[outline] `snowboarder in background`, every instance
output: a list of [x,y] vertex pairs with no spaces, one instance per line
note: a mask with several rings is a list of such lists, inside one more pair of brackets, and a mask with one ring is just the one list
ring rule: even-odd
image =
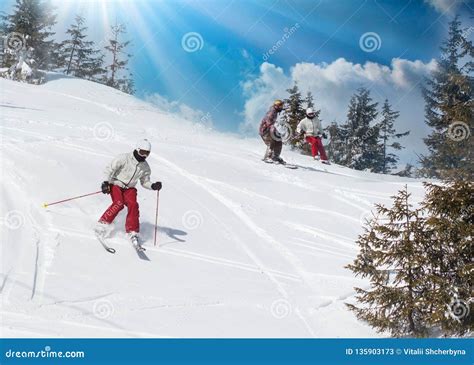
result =
[[282,148],[282,142],[280,134],[276,128],[275,125],[279,114],[283,109],[284,104],[282,100],[277,99],[270,108],[261,122],[259,130],[260,135],[267,147],[266,152],[263,159],[264,162],[275,162],[285,164],[285,162],[280,156]]
[[319,119],[312,108],[306,108],[306,117],[302,120],[298,124],[296,132],[299,138],[305,137],[306,142],[308,142],[311,146],[311,152],[314,159],[317,160],[318,158],[318,151],[319,153],[321,162],[325,164],[330,164],[327,157],[321,138],[327,138],[327,135],[322,131],[321,123]]
[[145,159],[150,155],[151,145],[149,141],[145,139],[138,142],[136,148],[133,152],[117,155],[105,169],[106,179],[102,184],[101,189],[104,194],[110,194],[112,199],[112,203],[100,218],[99,223],[96,230],[98,234],[104,235],[108,230],[108,225],[111,224],[119,212],[126,206],[128,210],[125,226],[126,231],[134,245],[140,246],[139,237],[139,206],[137,200],[137,190],[135,187],[139,179],[143,187],[150,190],[159,190],[163,187],[161,182],[150,183],[151,168]]

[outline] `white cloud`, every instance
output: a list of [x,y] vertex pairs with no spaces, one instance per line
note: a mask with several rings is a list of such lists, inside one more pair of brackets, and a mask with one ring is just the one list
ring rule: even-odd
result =
[[424,122],[424,101],[420,91],[421,81],[437,66],[434,60],[427,63],[418,60],[412,61],[397,58],[393,59],[390,66],[369,62],[362,65],[349,62],[342,57],[329,64],[299,63],[293,66],[288,76],[281,68],[269,63],[263,63],[260,68],[260,74],[254,79],[245,81],[242,86],[247,99],[244,109],[245,120],[240,127],[243,132],[255,134],[262,117],[275,98],[285,98],[287,94],[286,90],[297,82],[304,95],[309,89],[314,95],[317,107],[321,109],[321,116],[324,126],[335,120],[339,122],[344,122],[350,97],[359,87],[364,86],[369,88],[375,101],[382,103],[387,97],[396,110],[400,110],[400,116],[397,127],[399,131],[412,130],[411,134],[403,140],[403,145],[408,147],[399,155],[404,162],[416,162],[414,150],[418,153],[425,151],[422,139],[427,134],[428,130]]
[[212,128],[213,124],[212,116],[208,113],[206,113],[201,110],[193,108],[183,103],[175,101],[170,101],[166,98],[157,93],[153,93],[155,94],[146,95],[144,100],[158,107],[161,110],[175,115],[186,120],[196,124],[199,124],[207,128]]
[[425,2],[429,4],[437,10],[438,12],[451,14],[455,12],[456,10],[460,5],[462,1],[463,0],[425,0]]

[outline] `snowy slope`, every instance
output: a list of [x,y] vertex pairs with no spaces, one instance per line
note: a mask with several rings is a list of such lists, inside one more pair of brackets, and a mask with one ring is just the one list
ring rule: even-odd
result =
[[[343,267],[357,255],[355,239],[362,230],[361,224],[374,202],[389,203],[389,197],[406,183],[415,198],[421,198],[423,191],[420,181],[357,172],[337,166],[326,167],[305,157],[285,150],[282,157],[301,166],[297,171],[260,162],[265,147],[258,139],[243,139],[210,131],[160,111],[148,104],[104,86],[82,80],[56,77],[45,85],[35,86],[0,79],[2,156],[1,161],[1,304],[2,336],[43,337],[369,337],[378,335],[345,308],[344,302],[353,301],[354,286],[367,286]],[[164,187],[160,195],[159,247],[152,247],[156,193],[139,188],[142,231],[150,261],[141,260],[125,238],[123,228],[125,211],[120,214],[109,242],[118,250],[114,256],[104,251],[93,235],[91,228],[109,203],[109,197],[101,194],[46,208],[41,204],[100,190],[104,167],[116,154],[131,151],[138,139],[144,137],[152,140],[153,148],[149,161],[152,168],[152,180],[162,180]]]

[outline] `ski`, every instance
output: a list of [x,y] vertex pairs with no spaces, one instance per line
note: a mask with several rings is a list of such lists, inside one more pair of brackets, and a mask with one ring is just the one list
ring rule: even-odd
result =
[[285,168],[292,169],[297,169],[298,167],[296,165],[285,163],[276,162],[271,160],[266,159],[262,159],[262,161],[268,164],[279,165],[281,165],[285,167]]
[[110,254],[115,254],[116,252],[116,250],[115,249],[111,247],[106,244],[105,239],[98,234],[96,232],[96,237],[101,244],[107,252],[112,253]]
[[142,246],[143,245],[138,242],[138,239],[134,240],[132,238],[131,243],[135,250],[139,258],[143,260],[150,261],[150,260],[146,254],[145,255],[146,248]]

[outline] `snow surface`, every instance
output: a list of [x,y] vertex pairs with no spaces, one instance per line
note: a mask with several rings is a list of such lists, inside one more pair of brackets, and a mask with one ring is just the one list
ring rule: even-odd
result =
[[[390,204],[390,197],[406,184],[417,200],[424,194],[420,181],[355,171],[335,165],[327,166],[284,148],[283,157],[301,168],[293,170],[260,162],[265,148],[259,139],[246,139],[218,133],[163,112],[140,100],[96,83],[51,74],[46,85],[34,86],[1,79],[1,225],[1,337],[374,337],[379,335],[347,310],[344,303],[354,301],[354,286],[367,287],[368,282],[355,278],[345,267],[357,254],[355,240],[362,231],[361,225],[375,202]],[[139,187],[141,227],[149,261],[140,259],[124,235],[124,210],[119,216],[109,242],[118,252],[114,255],[106,252],[94,237],[92,227],[110,202],[110,197],[100,194],[45,208],[41,204],[100,190],[104,167],[115,155],[132,150],[137,140],[146,136],[154,147],[149,160],[152,170],[152,181],[161,180],[164,188],[160,194],[158,247],[153,247],[156,194]]]

